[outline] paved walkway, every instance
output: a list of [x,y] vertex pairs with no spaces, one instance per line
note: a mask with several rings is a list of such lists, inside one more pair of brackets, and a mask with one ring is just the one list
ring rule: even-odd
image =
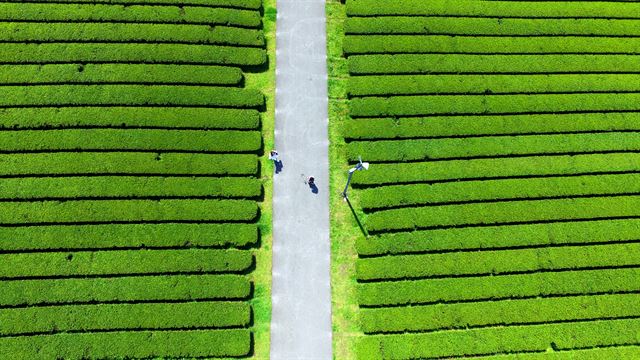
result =
[[[275,141],[284,167],[274,178],[273,211],[273,267],[271,341],[271,360],[316,359],[332,359],[332,337],[331,314],[328,168],[328,129],[325,0],[277,0],[276,109]],[[309,176],[313,176],[317,185],[317,194],[303,182]]]

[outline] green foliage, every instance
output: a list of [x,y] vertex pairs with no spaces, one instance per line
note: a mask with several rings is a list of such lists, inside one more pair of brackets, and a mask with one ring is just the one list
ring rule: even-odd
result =
[[44,83],[48,84],[63,83],[85,84],[98,83],[135,83],[171,84],[178,83],[183,84],[238,85],[243,79],[241,69],[232,67],[197,65],[170,65],[148,64],[47,64],[45,65],[0,65],[0,82],[6,84],[33,84]]
[[252,89],[245,89],[222,87],[198,86],[180,86],[158,85],[151,86],[141,85],[51,85],[47,86],[9,86],[3,87],[3,97],[0,101],[0,106],[6,107],[23,106],[112,105],[190,105],[241,108],[252,107],[260,107],[264,105],[264,96],[260,91]]
[[465,179],[476,179],[521,176],[539,176],[581,174],[593,174],[613,172],[623,172],[636,171],[640,159],[640,155],[636,153],[615,153],[611,154],[586,154],[569,156],[565,155],[553,156],[533,156],[529,157],[459,160],[409,163],[376,164],[368,170],[353,177],[353,182],[355,186],[418,182],[447,181]]
[[84,249],[151,248],[184,247],[237,247],[242,248],[256,245],[258,241],[258,230],[256,224],[236,224],[232,223],[212,224],[166,223],[162,224],[114,224],[92,225],[57,225],[26,227],[0,227],[0,247],[5,250],[12,251],[25,250]]
[[502,94],[515,93],[551,93],[574,92],[638,92],[640,88],[640,74],[582,74],[524,75],[519,76],[494,74],[486,75],[414,75],[372,76],[352,77],[349,82],[349,95],[354,96],[388,95],[439,94],[485,94],[498,93]]
[[358,344],[358,359],[376,359],[433,358],[519,352],[544,352],[553,344],[556,349],[569,350],[602,346],[634,344],[637,340],[637,330],[640,326],[640,319],[625,319],[623,320],[611,320],[576,322],[504,327],[492,327],[462,331],[447,331],[418,334],[406,334],[369,336],[361,338]]
[[[0,4],[0,20],[4,21],[91,22],[130,22],[139,23],[154,22],[180,24],[198,24],[234,26],[256,28],[261,26],[260,12],[253,10],[246,10],[183,6],[123,5],[114,6],[109,4],[92,4],[32,3],[27,2],[16,3],[8,2]],[[134,0],[138,5],[141,1]],[[176,0],[174,4],[181,0]]]
[[239,302],[188,302],[186,303],[160,303],[80,305],[45,307],[31,307],[16,309],[6,309],[0,310],[0,335],[24,335],[38,333],[54,333],[70,331],[93,331],[115,329],[130,330],[141,329],[175,329],[205,327],[219,328],[232,327],[244,327],[248,325],[250,320],[250,304]]
[[459,277],[435,279],[375,282],[358,284],[358,297],[360,306],[400,305],[477,300],[489,301],[499,299],[529,298],[555,296],[577,295],[593,293],[610,293],[640,290],[640,284],[637,280],[640,275],[640,270],[636,268],[630,269],[613,269],[549,272],[541,272],[529,274],[473,277]]
[[78,277],[95,276],[174,273],[241,272],[247,270],[253,265],[253,257],[250,251],[242,250],[186,249],[188,250],[132,250],[65,252],[28,253],[6,254],[0,255],[0,276],[3,280],[19,278],[45,277],[63,277],[74,276]]
[[87,353],[98,358],[123,358],[127,357],[144,358],[167,357],[246,357],[251,351],[251,332],[247,330],[236,330],[139,331],[77,333],[71,333],[52,335],[40,335],[25,337],[10,337],[0,338],[0,357],[11,358],[33,359],[38,357],[52,359],[60,358],[77,360],[86,358]]
[[171,42],[201,44],[236,45],[264,47],[265,41],[261,30],[249,29],[221,26],[164,24],[98,23],[16,23],[0,23],[0,41],[15,42],[120,42]]
[[436,254],[402,255],[371,258],[362,258],[357,260],[357,279],[362,280],[404,279],[439,276],[490,275],[516,273],[540,272],[589,268],[635,266],[640,258],[640,245],[632,243],[622,244],[587,246],[574,246],[470,252],[459,252]]
[[0,224],[5,225],[13,224],[99,222],[97,223],[120,222],[179,221],[254,221],[258,215],[258,207],[254,201],[242,200],[202,200],[198,199],[178,200],[168,200],[104,200],[100,201],[86,200],[61,201],[23,202],[7,203],[2,205],[4,212],[0,214]]
[[453,4],[447,0],[433,0],[417,3],[412,0],[398,0],[390,2],[382,2],[374,0],[348,0],[347,5],[347,16],[401,15],[459,15],[495,17],[570,18],[586,17],[591,18],[635,18],[640,17],[640,5],[634,2],[620,3],[613,6],[604,2],[588,2],[584,3],[572,1],[536,2],[524,6],[516,1],[494,1],[489,5],[482,1],[466,0],[457,1]]
[[182,63],[216,65],[249,66],[263,65],[266,61],[266,51],[262,49],[253,47],[240,47],[209,45],[153,43],[149,44],[137,43],[45,43],[41,44],[29,43],[5,43],[0,54],[0,62],[15,64],[40,64],[54,62],[77,62],[81,63],[94,62],[99,62],[166,63]]
[[396,54],[392,55],[360,55],[350,56],[348,60],[350,75],[377,74],[389,74],[472,73],[501,74],[522,73],[579,73],[610,72],[615,73],[638,72],[640,68],[640,60],[636,56],[626,55],[606,55],[602,54],[590,55],[581,54],[537,55],[500,54],[492,55],[450,54]]
[[[58,3],[62,3],[66,2],[73,3],[88,3],[121,4],[127,6],[133,6],[130,4],[140,4],[163,5],[182,6],[187,5],[214,7],[224,7],[248,9],[252,9],[257,10],[261,8],[262,4],[261,0],[141,0],[59,0]],[[22,2],[27,3],[32,2],[38,2],[38,0],[9,0],[9,2]]]
[[36,108],[0,108],[0,128],[49,128],[83,126],[91,126],[102,127],[106,126],[125,127],[178,127],[212,129],[257,129],[260,125],[260,117],[258,111],[253,109],[205,108],[200,107],[196,108],[174,107],[169,108],[149,107],[40,107]]
[[553,197],[572,197],[598,195],[602,196],[619,194],[640,193],[640,174],[623,174],[619,175],[598,175],[592,176],[491,180],[407,185],[385,186],[368,189],[361,191],[361,206],[366,210],[384,209],[390,207],[421,205],[434,205],[455,202],[465,202],[488,201]]
[[555,19],[551,20],[540,18],[462,17],[455,18],[447,17],[387,16],[372,17],[351,17],[345,20],[345,34],[447,34],[466,35],[470,34],[479,35],[521,35],[526,36],[549,35],[592,35],[596,36],[609,35],[629,36],[634,35],[640,35],[640,26],[636,20],[627,20],[588,18]]
[[98,150],[183,151],[224,152],[230,153],[239,152],[257,152],[262,146],[261,132],[257,131],[236,131],[232,130],[222,131],[138,129],[62,129],[55,130],[0,131],[0,151],[6,151],[77,150]]
[[0,189],[0,199],[9,200],[13,199],[66,198],[70,199],[86,197],[121,197],[125,198],[148,197],[209,197],[232,198],[254,198],[262,195],[262,187],[260,181],[254,178],[233,177],[223,178],[195,177],[142,177],[110,176],[108,177],[63,177],[15,178],[3,179]]
[[628,38],[622,42],[617,38],[595,38],[579,36],[551,37],[540,37],[536,38],[524,37],[507,37],[503,36],[487,37],[448,35],[350,35],[345,37],[344,44],[345,55],[361,54],[394,53],[463,53],[486,54],[551,54],[564,53],[568,54],[597,53],[636,54],[640,45],[640,38]]
[[465,95],[464,100],[458,95],[407,96],[354,98],[350,102],[350,114],[354,117],[379,116],[407,116],[457,114],[468,114],[472,115],[485,114],[500,114],[574,112],[635,111],[639,110],[640,94],[628,93],[619,94],[613,93],[589,93],[587,94],[575,94],[489,95]]
[[612,132],[600,134],[552,134],[525,136],[502,136],[407,140],[397,141],[393,140],[377,141],[362,141],[349,143],[347,147],[347,153],[350,160],[357,160],[359,155],[370,161],[419,161],[438,159],[453,159],[483,157],[559,154],[601,152],[615,152],[634,151],[640,149],[640,134],[632,132]]
[[[105,278],[73,278],[59,279],[7,281],[3,283],[3,290],[0,294],[0,303],[6,306],[17,306],[51,304],[64,304],[93,302],[98,303],[110,302],[176,300],[246,299],[251,293],[251,285],[245,276],[237,275],[169,275],[167,276],[136,276]],[[54,317],[50,317],[48,321],[53,321]]]
[[420,306],[367,309],[361,309],[361,319],[364,333],[379,333],[415,331],[427,331],[497,325],[506,326],[518,324],[539,323],[549,323],[572,320],[587,320],[591,319],[629,317],[637,316],[640,309],[640,297],[636,294],[623,294],[619,295],[591,295],[585,296],[498,301],[477,302]]
[[584,222],[564,222],[502,226],[473,227],[393,233],[359,239],[356,245],[360,255],[375,255],[441,251],[472,250],[502,248],[513,248],[529,246],[544,246],[566,244],[588,244],[631,241],[640,238],[640,219],[625,219],[623,220],[600,220]]
[[0,154],[0,175],[36,175],[40,174],[59,175],[104,175],[108,174],[153,175],[256,175],[258,170],[257,156],[253,154],[214,154],[180,153],[94,152],[53,152],[43,153]]
[[490,135],[559,133],[564,132],[640,130],[640,113],[623,113],[548,114],[476,116],[465,116],[455,117],[447,116],[435,117],[387,118],[360,118],[345,122],[344,135],[346,139],[353,140],[393,139],[477,135]]
[[535,222],[562,221],[592,219],[602,219],[640,216],[640,195],[626,196],[558,199],[546,200],[536,200],[477,203],[394,209],[381,211],[368,215],[368,228],[370,232],[376,232],[392,230],[410,230],[437,227],[460,226],[470,226]]

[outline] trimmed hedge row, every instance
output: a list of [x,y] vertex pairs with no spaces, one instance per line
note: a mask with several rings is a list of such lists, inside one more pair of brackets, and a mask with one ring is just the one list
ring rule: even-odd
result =
[[631,171],[637,171],[640,160],[640,154],[632,153],[614,154],[598,154],[547,156],[541,157],[537,156],[510,158],[459,160],[413,163],[376,164],[368,170],[353,177],[353,184],[357,186],[420,182],[459,180],[466,179],[519,176],[539,176],[581,174],[590,174]]
[[246,200],[201,200],[197,199],[179,200],[165,200],[101,200],[51,201],[8,203],[2,205],[4,212],[0,214],[0,224],[4,225],[15,224],[62,223],[93,222],[130,222],[165,221],[254,221],[258,215],[258,206],[254,201]]
[[142,85],[47,85],[43,86],[3,86],[3,96],[0,100],[0,106],[4,107],[27,106],[110,105],[186,105],[243,108],[259,107],[264,105],[264,96],[259,90],[224,87],[198,86]]
[[167,24],[113,23],[41,23],[5,22],[0,24],[0,42],[52,42],[63,41],[100,42],[104,41],[115,42],[172,42],[202,44],[237,45],[265,47],[265,40],[261,30],[239,28],[222,26]]
[[260,12],[253,10],[245,10],[181,6],[115,5],[103,4],[71,4],[49,3],[30,3],[26,2],[14,3],[5,2],[0,5],[0,21],[17,21],[71,22],[141,22],[187,24],[198,24],[236,26],[255,28],[260,27],[262,23]]
[[465,278],[451,278],[405,281],[399,281],[372,283],[360,283],[357,287],[359,306],[400,305],[457,301],[508,299],[513,298],[604,293],[640,290],[640,284],[637,280],[640,275],[640,269],[603,269],[560,272],[548,272],[518,275],[489,276]]
[[504,156],[515,155],[548,154],[579,153],[609,151],[634,151],[640,149],[640,133],[626,132],[612,133],[594,134],[550,134],[526,136],[504,136],[457,138],[403,140],[365,141],[352,142],[347,145],[347,155],[350,161],[357,161],[359,155],[370,161],[410,161],[421,160]]
[[[127,6],[132,6],[129,4],[138,4],[142,3],[147,4],[162,5],[183,6],[187,5],[217,7],[224,7],[250,9],[259,10],[262,6],[262,0],[144,0],[142,1],[138,0],[58,0],[58,2],[81,3],[93,3],[120,4]],[[37,2],[40,0],[7,0],[7,2]]]
[[90,353],[92,357],[101,358],[123,358],[127,357],[144,358],[171,357],[244,357],[250,355],[252,338],[250,330],[209,330],[165,331],[127,331],[111,333],[78,333],[21,337],[0,338],[0,358],[16,358],[30,359],[41,358],[54,359],[58,358],[71,359],[83,359]]
[[510,199],[524,199],[546,197],[552,197],[640,193],[640,174],[624,174],[620,175],[598,175],[594,176],[493,180],[428,184],[385,186],[367,189],[360,192],[361,199],[360,204],[366,210],[374,210],[400,206],[441,204],[449,202],[488,201]]
[[152,329],[174,329],[212,327],[216,328],[235,327],[246,327],[250,321],[250,305],[243,302],[192,302],[186,303],[115,304],[58,306],[48,307],[31,307],[16,309],[0,309],[0,336],[17,335],[26,335],[36,333],[55,333],[71,331],[90,331]]
[[17,199],[62,198],[103,197],[188,197],[203,196],[229,198],[254,198],[262,195],[262,185],[258,179],[237,177],[221,178],[191,177],[133,177],[120,176],[116,177],[77,177],[53,178],[49,177],[41,178],[15,178],[3,179],[0,189],[0,199]]
[[109,224],[105,225],[82,225],[22,227],[12,228],[0,228],[0,247],[5,250],[14,251],[18,250],[87,249],[107,249],[136,247],[149,248],[176,247],[236,247],[241,248],[257,244],[259,233],[256,225],[252,224]]
[[424,306],[401,307],[374,309],[361,309],[360,314],[363,333],[381,333],[415,331],[430,331],[455,328],[464,329],[469,327],[490,326],[507,326],[516,324],[539,323],[550,323],[571,320],[582,320],[616,318],[638,316],[640,311],[640,296],[636,294],[623,294],[619,295],[595,295],[572,297],[479,302],[452,304],[439,304]]
[[571,358],[586,360],[617,359],[633,359],[640,351],[640,346],[636,345],[619,345],[612,347],[580,349],[572,349],[568,351],[552,352],[547,351],[531,353],[520,353],[495,355],[483,356],[477,358],[479,359],[506,360],[538,360],[542,359],[547,360],[557,360]]
[[195,151],[232,153],[237,152],[257,152],[262,146],[261,131],[237,131],[233,130],[217,131],[187,130],[133,129],[60,129],[51,130],[0,131],[0,151],[8,152],[15,151],[70,150],[126,150],[149,151]]
[[344,55],[388,53],[462,53],[505,54],[520,53],[533,54],[564,53],[569,54],[596,53],[637,54],[640,47],[640,38],[599,38],[574,36],[552,37],[505,37],[501,36],[487,37],[482,37],[458,35],[347,35],[343,43]]
[[356,264],[357,280],[375,280],[406,279],[423,277],[477,275],[492,275],[519,272],[538,272],[575,269],[577,268],[618,267],[638,265],[640,261],[640,244],[614,244],[612,245],[582,246],[488,251],[414,255],[403,255],[372,258],[362,258],[357,260]]
[[242,72],[239,68],[207,65],[169,65],[147,64],[88,64],[84,65],[70,64],[48,64],[44,65],[0,65],[0,84],[67,83],[155,83],[159,84],[166,83],[222,85],[239,85],[243,78]]
[[636,20],[588,19],[556,19],[550,20],[542,18],[483,18],[463,17],[459,18],[403,16],[382,16],[380,17],[350,17],[346,19],[344,25],[346,34],[446,34],[469,35],[553,35],[636,36],[640,35],[640,26]]
[[409,116],[455,114],[511,114],[555,112],[574,112],[587,111],[591,112],[604,111],[639,111],[640,93],[622,94],[608,93],[602,94],[591,93],[587,94],[543,94],[521,95],[467,95],[463,97],[456,95],[411,96],[354,98],[349,103],[351,117],[384,116]]
[[447,205],[413,208],[405,208],[380,211],[369,215],[367,223],[370,232],[382,232],[392,230],[411,230],[425,228],[447,226],[469,226],[489,224],[501,224],[519,222],[561,221],[584,219],[597,219],[617,217],[635,217],[640,216],[640,195],[628,196],[558,199],[546,200],[533,200],[492,203],[477,203],[458,205]]
[[28,250],[78,249],[150,248],[177,247],[237,247],[241,248],[257,245],[259,235],[257,225],[253,224],[185,224],[167,223],[165,224],[114,224],[92,225],[59,225],[24,227],[0,227],[0,248],[7,251]]
[[0,63],[23,64],[39,64],[73,62],[73,63],[106,62],[175,63],[247,66],[263,65],[266,61],[266,53],[265,49],[255,48],[208,45],[180,44],[93,43],[45,43],[41,44],[29,43],[2,43],[3,50],[0,54]]
[[604,346],[624,345],[637,343],[637,332],[640,327],[640,319],[624,319],[622,320],[611,320],[502,327],[492,327],[480,329],[471,329],[464,331],[446,331],[421,334],[409,334],[366,336],[359,338],[356,347],[357,357],[363,359],[445,358],[449,357],[518,352],[545,352],[553,342],[555,349],[566,350]]
[[358,239],[356,243],[357,251],[361,255],[402,254],[416,252],[506,248],[529,246],[539,246],[561,244],[571,244],[632,241],[640,238],[640,219],[626,219],[624,220],[605,220],[597,221],[517,225],[443,229],[386,234],[367,238]]
[[113,278],[34,280],[10,281],[3,283],[3,290],[0,294],[0,303],[4,306],[15,306],[53,304],[66,304],[82,302],[145,301],[173,300],[232,299],[244,299],[249,297],[251,293],[251,285],[246,277],[238,275],[174,275],[172,276],[138,276]]
[[190,249],[186,250],[148,250],[144,251],[136,250],[64,252],[4,254],[0,255],[0,279],[43,277],[92,276],[118,275],[176,273],[203,272],[240,272],[249,269],[253,264],[253,257],[251,251],[241,250],[227,250]]
[[348,93],[352,96],[366,96],[428,94],[449,94],[453,93],[468,94],[515,93],[547,93],[576,92],[611,92],[640,91],[640,74],[587,74],[523,75],[516,76],[500,74],[488,75],[407,75],[385,76],[357,76],[349,78],[348,87]]
[[605,2],[596,2],[544,1],[523,5],[518,1],[495,1],[488,4],[471,0],[462,0],[452,4],[446,0],[435,0],[417,3],[411,0],[399,0],[391,2],[381,2],[374,0],[349,0],[346,9],[348,16],[402,15],[437,15],[478,16],[506,18],[510,17],[555,18],[578,18],[582,17],[593,18],[628,18],[635,19],[640,18],[640,4],[634,3],[619,3],[612,5]]
[[490,55],[448,54],[397,54],[393,55],[362,55],[350,56],[348,60],[349,71],[351,75],[367,74],[414,74],[447,73],[457,74],[462,73],[485,73],[489,74],[512,73],[587,73],[600,72],[613,73],[640,72],[640,60],[637,56],[627,55],[566,55],[512,55],[508,54]]
[[351,140],[384,139],[395,139],[429,137],[478,135],[494,135],[565,132],[596,131],[640,130],[640,113],[585,113],[581,114],[550,114],[516,115],[446,117],[401,118],[361,118],[345,122],[344,137]]
[[61,153],[0,154],[0,175],[11,176],[40,175],[44,174],[61,175],[93,174],[98,175],[118,174],[169,175],[250,175],[255,176],[258,171],[258,160],[255,154],[211,154],[155,153],[113,152],[84,152],[74,153],[64,152]]
[[258,111],[253,109],[203,108],[195,108],[173,107],[169,108],[143,107],[51,107],[47,108],[0,108],[0,128],[59,128],[79,126],[155,127],[187,127],[207,129],[257,129],[260,125],[260,116]]

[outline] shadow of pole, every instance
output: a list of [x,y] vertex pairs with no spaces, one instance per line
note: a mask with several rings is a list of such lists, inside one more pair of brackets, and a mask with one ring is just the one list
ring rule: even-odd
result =
[[348,197],[344,197],[361,231],[365,238],[369,236],[368,235],[365,228],[363,226],[352,205]]

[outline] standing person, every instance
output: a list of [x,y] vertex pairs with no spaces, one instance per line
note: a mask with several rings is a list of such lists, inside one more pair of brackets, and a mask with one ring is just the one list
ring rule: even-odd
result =
[[311,187],[315,186],[314,180],[315,182],[314,176],[313,178],[312,176],[307,179],[307,184]]
[[279,161],[278,158],[279,155],[277,151],[275,149],[270,151],[269,159],[275,162],[276,164]]

